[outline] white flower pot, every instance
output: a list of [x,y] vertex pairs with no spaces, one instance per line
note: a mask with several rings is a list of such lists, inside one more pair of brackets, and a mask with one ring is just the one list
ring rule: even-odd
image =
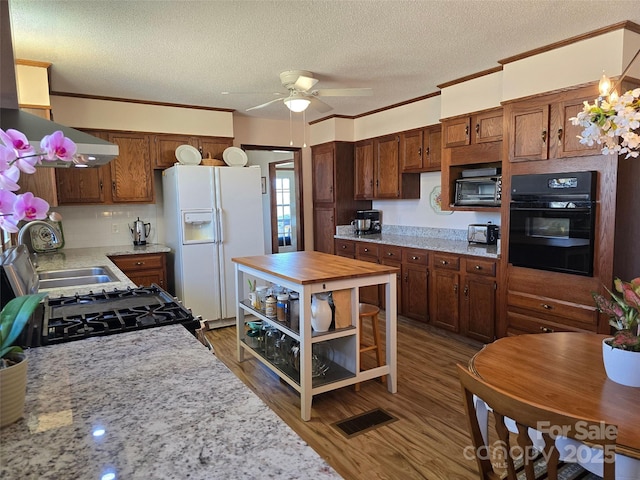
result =
[[602,346],[603,348],[603,361],[606,373],[609,379],[620,384],[632,387],[640,387],[640,352],[636,352],[624,350],[617,348],[613,348],[605,342],[611,340],[611,337],[603,340]]
[[21,353],[22,361],[5,369],[0,369],[0,428],[15,422],[23,416],[26,392],[27,374],[27,358]]

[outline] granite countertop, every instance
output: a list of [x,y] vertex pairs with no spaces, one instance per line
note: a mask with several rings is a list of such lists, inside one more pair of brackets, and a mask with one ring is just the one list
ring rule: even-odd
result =
[[222,363],[180,325],[160,327],[27,350],[28,384],[24,418],[0,431],[0,479],[100,479],[111,473],[115,479],[217,479],[238,478],[319,479],[340,478],[336,472]]
[[52,297],[63,295],[84,294],[93,291],[120,289],[137,286],[107,257],[112,256],[170,252],[170,248],[159,244],[148,244],[144,246],[123,245],[117,246],[78,248],[66,248],[53,253],[37,254],[37,271],[59,270],[97,266],[106,266],[118,277],[119,281],[86,285],[46,289],[40,289],[41,292],[46,292]]
[[429,229],[425,228],[384,226],[382,233],[369,235],[354,235],[352,226],[343,227],[339,226],[333,238],[351,240],[435,251],[491,258],[500,258],[500,245],[492,245],[470,244],[466,239],[466,231],[443,229]]

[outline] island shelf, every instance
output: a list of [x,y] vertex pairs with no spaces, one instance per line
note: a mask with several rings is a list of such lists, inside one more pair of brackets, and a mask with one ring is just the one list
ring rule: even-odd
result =
[[[314,395],[386,375],[388,392],[393,393],[397,392],[397,326],[396,281],[397,268],[316,252],[291,252],[279,254],[233,258],[236,272],[237,312],[237,357],[240,362],[245,361],[245,353],[261,362],[298,392],[301,398],[301,418],[306,421],[310,420],[312,399]],[[371,285],[384,285],[386,308],[384,312],[386,325],[385,349],[386,353],[386,364],[360,372],[359,348],[361,335],[358,318],[359,288]],[[261,311],[257,310],[244,298],[245,286],[249,278],[281,286],[299,294],[299,329],[265,316]],[[287,341],[296,342],[299,347],[295,367],[290,363],[276,363],[267,358],[264,349],[249,344],[245,324],[247,315],[255,316],[287,337]],[[351,321],[345,327],[323,332],[312,331],[311,323],[311,296],[316,293],[325,293],[339,290],[348,291],[350,299],[348,311],[342,313]],[[331,352],[330,359],[323,363],[325,372],[314,371],[315,349],[325,349]]]

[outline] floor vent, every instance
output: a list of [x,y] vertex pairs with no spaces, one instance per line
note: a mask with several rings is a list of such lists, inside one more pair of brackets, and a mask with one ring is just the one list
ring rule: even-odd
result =
[[335,423],[333,424],[347,439],[396,421],[398,419],[381,409],[375,409],[368,412],[363,413]]

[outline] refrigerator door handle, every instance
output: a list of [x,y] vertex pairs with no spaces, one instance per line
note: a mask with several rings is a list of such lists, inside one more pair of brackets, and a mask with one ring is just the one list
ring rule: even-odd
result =
[[216,209],[218,213],[218,243],[224,243],[224,221],[221,208],[217,208],[219,209]]

